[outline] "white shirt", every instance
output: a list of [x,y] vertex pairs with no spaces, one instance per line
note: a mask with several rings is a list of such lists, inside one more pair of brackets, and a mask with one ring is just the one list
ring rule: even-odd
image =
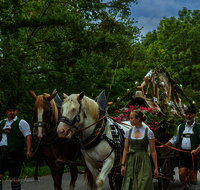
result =
[[[134,132],[135,133],[138,129],[142,135],[140,138],[137,139],[143,139],[145,134],[146,127],[142,125],[140,128],[135,128],[137,127],[133,126],[131,137],[131,139],[135,139],[133,136]],[[147,137],[148,135],[148,141],[150,139],[154,139],[155,137],[153,132],[148,127]],[[128,129],[125,134],[124,136],[125,138],[129,138],[130,129]]]
[[[26,135],[31,135],[31,132],[29,124],[24,120],[22,118],[19,123],[19,128],[22,133],[23,133],[24,137],[28,136]],[[7,139],[7,134],[2,133],[2,140],[0,142],[0,146],[4,146],[2,145],[8,146]],[[3,129],[8,127],[7,126],[11,127],[9,126],[11,126],[13,122],[17,120],[17,115],[13,120],[9,121],[8,118],[4,120],[6,120],[5,127],[4,125]],[[0,122],[2,122],[1,120]]]
[[[183,150],[184,149],[189,150],[191,149],[191,145],[190,138],[187,138],[183,137],[181,146]],[[177,129],[177,135],[172,137],[173,138],[168,141],[172,143],[172,147],[173,146],[178,143],[179,143],[179,132],[180,124]],[[183,132],[183,134],[189,133],[190,134],[194,134],[193,129],[193,128],[195,124],[195,120],[192,125],[191,124],[190,128],[186,122],[185,129]]]

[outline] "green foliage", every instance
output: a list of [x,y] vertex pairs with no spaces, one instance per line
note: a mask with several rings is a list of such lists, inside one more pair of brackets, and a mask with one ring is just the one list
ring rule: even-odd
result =
[[161,65],[165,66],[175,80],[177,80],[180,85],[181,83],[185,89],[189,86],[196,90],[200,90],[198,80],[195,80],[200,77],[199,73],[200,69],[199,63],[200,53],[199,55],[200,25],[200,11],[198,10],[191,11],[184,8],[179,12],[179,16],[176,20],[176,17],[164,18],[161,20],[156,33],[158,38],[154,38],[153,43],[151,42],[151,38],[154,34],[147,34],[147,35],[143,43],[144,45],[148,45],[148,51],[150,55],[150,62],[148,67],[153,68],[157,65]]

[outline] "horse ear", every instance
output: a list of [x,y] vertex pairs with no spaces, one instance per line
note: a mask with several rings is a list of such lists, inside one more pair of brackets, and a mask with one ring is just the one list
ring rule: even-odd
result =
[[36,101],[37,97],[35,93],[31,90],[30,89],[30,94],[32,98]]
[[51,101],[57,94],[59,92],[55,92],[55,93],[51,95],[46,98],[48,100],[46,101]]
[[78,101],[81,101],[83,99],[84,95],[84,91],[82,92],[81,92],[77,98]]
[[65,99],[69,96],[68,95],[67,96],[64,92],[63,95]]

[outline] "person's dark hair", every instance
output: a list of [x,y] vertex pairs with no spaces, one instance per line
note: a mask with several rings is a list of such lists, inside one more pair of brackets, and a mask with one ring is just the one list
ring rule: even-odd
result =
[[147,117],[146,116],[142,111],[138,110],[134,110],[130,113],[133,113],[136,119],[138,119],[139,116],[141,122],[144,121],[146,121]]

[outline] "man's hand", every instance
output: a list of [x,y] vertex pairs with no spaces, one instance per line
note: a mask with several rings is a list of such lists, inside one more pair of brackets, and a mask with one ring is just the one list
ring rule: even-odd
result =
[[196,156],[199,152],[199,150],[197,149],[193,150],[192,149],[191,153]]
[[31,159],[32,158],[31,155],[32,157],[32,152],[31,151],[27,151],[27,160],[28,158]]
[[160,148],[166,148],[166,146],[165,145],[171,146],[172,146],[172,143],[168,141],[168,142],[164,145],[161,145],[160,144]]
[[166,148],[166,146],[164,145],[160,145],[160,148]]

